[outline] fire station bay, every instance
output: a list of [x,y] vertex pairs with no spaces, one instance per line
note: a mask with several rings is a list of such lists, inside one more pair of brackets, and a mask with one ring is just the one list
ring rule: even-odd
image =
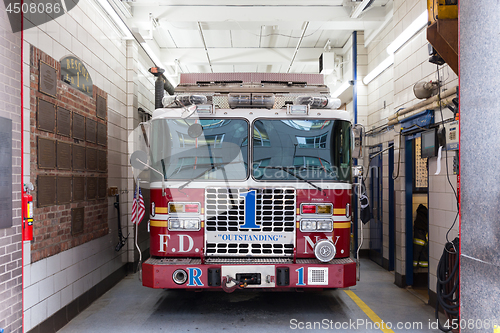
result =
[[492,0],[208,0],[3,0],[0,9],[0,333],[143,332],[479,332],[500,333],[500,88],[500,2]]

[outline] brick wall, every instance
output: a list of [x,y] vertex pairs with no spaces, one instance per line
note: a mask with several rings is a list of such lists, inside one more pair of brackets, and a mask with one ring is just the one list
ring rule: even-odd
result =
[[[43,100],[68,110],[75,114],[81,115],[98,123],[108,124],[105,120],[98,119],[96,115],[96,95],[102,96],[107,100],[107,94],[94,85],[93,90],[93,97],[87,95],[65,83],[60,80],[61,67],[60,63],[35,47],[31,46],[30,67],[30,102],[31,106],[30,129],[31,155],[30,168],[31,182],[36,185],[33,194],[33,201],[35,205],[34,218],[34,241],[31,247],[31,261],[35,262],[39,260],[56,254],[108,234],[108,203],[106,198],[100,199],[86,199],[82,201],[44,207],[38,207],[37,188],[37,180],[39,175],[75,176],[96,177],[107,181],[107,172],[82,171],[39,168],[38,162],[37,139],[42,138],[56,139],[58,141],[88,148],[95,148],[102,151],[108,149],[98,144],[37,129],[37,117],[38,101]],[[38,88],[39,80],[39,68],[40,60],[57,69],[57,94],[55,98],[40,92]],[[72,230],[71,209],[84,207],[84,221],[83,232],[76,233]]]
[[22,252],[21,229],[21,126],[20,118],[21,110],[21,77],[20,73],[21,63],[21,33],[12,34],[3,1],[0,5],[0,117],[12,119],[12,227],[0,229],[0,327],[6,332],[22,332]]

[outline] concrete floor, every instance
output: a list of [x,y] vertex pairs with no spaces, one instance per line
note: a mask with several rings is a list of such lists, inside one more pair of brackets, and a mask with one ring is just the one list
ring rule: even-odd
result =
[[[220,332],[287,332],[291,330],[305,330],[307,322],[317,322],[328,324],[322,328],[317,323],[316,330],[327,330],[341,332],[382,332],[382,330],[372,327],[373,323],[366,314],[370,310],[356,304],[344,290],[299,293],[241,292],[236,291],[232,295],[221,292],[209,292],[199,293],[180,291],[156,290],[143,287],[136,274],[127,277],[95,302],[58,332],[64,333],[77,332]],[[385,322],[392,324],[392,329],[384,332],[441,332],[428,327],[434,320],[434,312],[432,308],[404,289],[399,288],[393,284],[394,275],[368,260],[363,260],[361,264],[361,280],[357,286],[350,288],[369,308]],[[397,323],[412,325],[411,329],[397,329]],[[345,326],[359,320],[360,326]],[[305,329],[299,329],[299,322],[303,322]]]

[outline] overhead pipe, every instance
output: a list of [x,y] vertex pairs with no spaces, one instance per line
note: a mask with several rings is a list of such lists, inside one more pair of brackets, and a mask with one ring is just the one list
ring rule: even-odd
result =
[[[403,109],[398,111],[394,114],[388,117],[389,125],[393,120],[397,119],[401,116],[411,112],[415,110],[420,109],[433,103],[437,101],[441,98],[442,99],[444,99],[452,95],[456,94],[458,86],[454,88],[448,90],[438,95],[436,95],[430,98],[420,102],[408,108]],[[438,106],[436,107],[439,107],[439,103]]]
[[457,97],[456,93],[450,96],[449,94],[446,98],[439,100],[435,100],[422,106],[419,108],[411,110],[398,117],[393,118],[393,119],[388,121],[388,126],[391,126],[397,124],[405,119],[406,119],[414,115],[426,110],[431,109],[435,109],[440,107],[445,107],[448,105],[453,104],[453,99]]
[[212,74],[213,73],[213,69],[210,57],[208,51],[208,50],[205,39],[202,28],[200,22],[197,22],[199,31],[200,33],[201,38],[203,43],[207,58]]
[[301,36],[298,42],[291,60],[287,73],[289,73],[294,61],[300,47],[303,39],[304,37],[309,24],[308,20],[305,24],[304,28],[303,28]]

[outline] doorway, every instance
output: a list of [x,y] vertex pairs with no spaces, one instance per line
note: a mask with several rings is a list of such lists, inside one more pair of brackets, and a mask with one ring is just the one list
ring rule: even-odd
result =
[[370,158],[371,162],[369,166],[370,184],[370,205],[372,209],[372,218],[370,222],[369,231],[370,238],[369,245],[370,250],[369,255],[370,259],[383,267],[383,190],[382,170],[383,166],[382,161],[382,154],[375,155],[382,151],[382,145],[380,144],[375,146],[370,147]]

